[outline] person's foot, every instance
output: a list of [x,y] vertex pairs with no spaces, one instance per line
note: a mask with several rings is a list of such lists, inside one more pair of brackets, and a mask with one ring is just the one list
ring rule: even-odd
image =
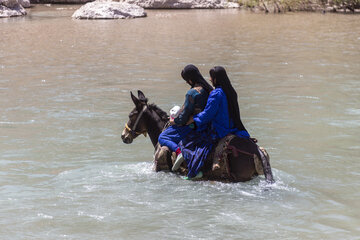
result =
[[212,167],[212,171],[216,171],[216,170],[220,169],[220,164],[218,163],[214,163]]
[[180,153],[177,157],[174,164],[172,168],[172,171],[175,171],[179,169],[180,167],[180,166],[184,160],[183,155],[182,157],[182,153]]
[[195,177],[191,178],[190,178],[186,176],[185,178],[184,176],[184,180],[195,180],[199,179],[203,177],[203,174],[201,170]]

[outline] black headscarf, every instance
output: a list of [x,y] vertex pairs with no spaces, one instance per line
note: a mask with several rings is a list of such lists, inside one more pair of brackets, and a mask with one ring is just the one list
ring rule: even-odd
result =
[[[201,86],[206,90],[208,94],[213,90],[213,87],[204,79],[199,70],[197,67],[191,64],[189,64],[182,70],[181,75],[184,80],[193,87],[197,84]],[[192,82],[192,84],[189,83],[189,80],[193,81]]]
[[246,130],[240,118],[240,112],[237,99],[237,94],[235,90],[232,86],[226,72],[224,68],[220,66],[216,66],[210,70],[210,75],[214,82],[215,87],[220,86],[225,93],[227,98],[229,115],[233,121],[236,128],[240,130]]

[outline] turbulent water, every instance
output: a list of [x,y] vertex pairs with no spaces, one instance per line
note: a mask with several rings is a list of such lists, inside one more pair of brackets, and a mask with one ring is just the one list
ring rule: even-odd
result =
[[[69,18],[78,6],[38,6],[31,9],[25,18],[0,19],[0,239],[360,239],[360,16],[352,15],[291,13],[280,15],[253,14],[236,10],[212,10],[148,11],[148,17],[141,19],[109,21],[80,21]],[[213,182],[191,182],[169,173],[156,173],[152,171],[153,146],[148,138],[139,137],[130,145],[123,144],[120,135],[133,104],[130,98],[130,91],[142,90],[150,101],[167,111],[175,104],[182,105],[187,86],[180,76],[180,70],[188,63],[196,64],[208,80],[208,70],[215,65],[224,65],[238,93],[242,119],[247,129],[270,154],[276,184],[267,185],[262,176],[245,183],[228,184]]]

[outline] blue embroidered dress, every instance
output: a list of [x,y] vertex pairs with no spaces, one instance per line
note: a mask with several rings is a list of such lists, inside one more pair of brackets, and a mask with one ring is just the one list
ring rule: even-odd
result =
[[221,87],[218,87],[210,93],[205,109],[201,112],[193,117],[197,129],[196,134],[188,134],[180,143],[180,147],[183,155],[188,167],[188,177],[191,178],[195,177],[203,167],[207,157],[216,141],[231,133],[240,137],[249,138],[250,136],[246,130],[241,131],[234,127],[233,121],[230,118],[228,110],[228,102],[225,94]]
[[231,133],[241,137],[249,138],[250,137],[249,133],[245,130],[241,131],[234,127],[233,121],[231,120],[229,115],[227,98],[224,92],[221,87],[218,87],[212,91],[209,96],[205,109],[201,112],[193,117],[196,125],[199,130],[202,130],[207,127],[210,122],[215,133],[215,138],[220,139]]

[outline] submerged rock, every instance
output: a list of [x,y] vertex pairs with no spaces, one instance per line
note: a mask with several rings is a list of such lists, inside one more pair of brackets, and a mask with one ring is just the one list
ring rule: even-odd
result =
[[145,17],[146,13],[143,8],[137,5],[123,2],[101,1],[97,1],[86,4],[73,13],[72,17],[78,19],[121,19],[130,18]]
[[138,5],[144,8],[163,9],[212,9],[233,8],[238,8],[240,4],[233,2],[229,2],[225,0],[124,0],[125,2]]
[[22,5],[20,4],[18,0],[0,0],[0,18],[9,17],[13,17],[26,15],[26,12]]

